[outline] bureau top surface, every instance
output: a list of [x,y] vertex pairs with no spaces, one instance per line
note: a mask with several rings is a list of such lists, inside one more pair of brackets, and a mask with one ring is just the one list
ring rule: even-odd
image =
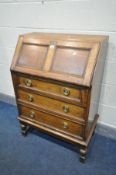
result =
[[60,34],[40,33],[33,33],[29,34],[21,35],[19,38],[15,52],[12,64],[11,69],[12,70],[19,72],[46,78],[67,82],[79,85],[88,86],[90,86],[94,71],[98,58],[102,43],[106,42],[108,38],[107,36],[82,35],[70,34]]

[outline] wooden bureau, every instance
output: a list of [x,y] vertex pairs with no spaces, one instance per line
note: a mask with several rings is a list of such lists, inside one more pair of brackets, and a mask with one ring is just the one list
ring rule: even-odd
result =
[[67,34],[31,33],[30,34],[20,35],[15,52],[11,67],[11,71],[12,77],[16,98],[17,105],[19,113],[18,119],[20,120],[22,134],[26,135],[26,134],[30,127],[34,127],[40,130],[64,140],[80,145],[80,159],[83,163],[85,160],[88,146],[95,129],[98,118],[98,106],[103,72],[104,62],[106,54],[108,36],[103,36]]

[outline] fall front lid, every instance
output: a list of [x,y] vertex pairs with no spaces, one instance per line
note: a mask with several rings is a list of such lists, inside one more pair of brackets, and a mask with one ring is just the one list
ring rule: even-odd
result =
[[20,36],[17,45],[13,61],[11,68],[12,70],[38,76],[41,77],[46,77],[52,79],[63,81],[86,86],[90,86],[93,74],[97,59],[97,57],[99,50],[99,42],[91,42],[83,41],[80,37],[78,42],[78,38],[71,40],[72,39],[67,37],[63,38],[56,35],[55,36],[51,34],[49,37],[43,34],[39,35],[41,34],[36,35],[37,37],[33,34],[29,35],[26,35]]

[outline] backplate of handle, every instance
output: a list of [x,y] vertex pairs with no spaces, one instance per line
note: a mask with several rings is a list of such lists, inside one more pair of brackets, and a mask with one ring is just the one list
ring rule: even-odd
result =
[[69,125],[67,122],[63,122],[63,128],[66,129],[70,126]]
[[70,112],[69,111],[69,107],[67,106],[63,106],[63,111],[66,113]]
[[34,118],[35,116],[35,112],[34,111],[30,111],[29,116],[30,118]]
[[25,82],[25,84],[27,87],[31,87],[32,85],[32,81],[30,79],[26,79]]
[[63,93],[65,96],[69,96],[70,94],[70,90],[68,88],[64,88]]
[[28,97],[28,101],[33,102],[33,96],[29,94]]

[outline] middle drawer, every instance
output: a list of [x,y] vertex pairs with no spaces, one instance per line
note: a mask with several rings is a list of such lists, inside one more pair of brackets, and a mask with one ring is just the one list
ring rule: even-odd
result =
[[79,118],[84,119],[84,117],[85,109],[81,107],[67,103],[63,102],[50,98],[45,97],[43,96],[28,92],[24,91],[20,89],[18,91],[18,100],[23,100],[23,102],[27,102],[32,104],[33,105],[39,106],[41,108],[45,108],[43,109],[53,111],[57,113],[61,113],[65,115],[67,115],[74,116]]

